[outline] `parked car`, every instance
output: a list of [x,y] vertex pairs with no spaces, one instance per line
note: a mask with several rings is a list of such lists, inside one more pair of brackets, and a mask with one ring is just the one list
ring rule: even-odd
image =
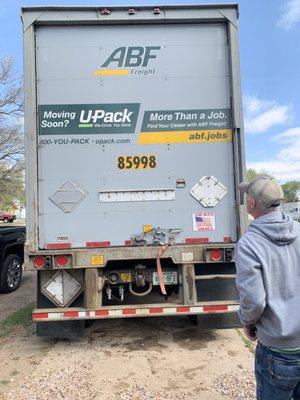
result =
[[20,286],[22,277],[22,268],[24,260],[24,246],[26,231],[26,227],[2,227],[0,230],[0,292],[7,293],[14,291]]
[[8,222],[12,223],[16,218],[16,215],[13,215],[9,213],[5,212],[0,212],[0,220],[1,220],[6,223]]
[[281,205],[281,209],[291,215],[294,220],[299,221],[300,221],[300,202],[292,202],[290,203],[285,203]]

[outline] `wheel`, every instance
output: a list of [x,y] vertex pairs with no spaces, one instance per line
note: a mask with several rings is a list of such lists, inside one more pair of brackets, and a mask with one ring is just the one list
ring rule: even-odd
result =
[[22,277],[22,263],[19,257],[15,254],[11,254],[6,257],[3,263],[3,265],[0,271],[0,290],[5,293],[11,292],[17,289],[20,285]]
[[14,222],[14,219],[10,219],[9,222],[12,223]]
[[4,223],[8,223],[9,219],[8,221],[8,218],[4,218],[3,221]]

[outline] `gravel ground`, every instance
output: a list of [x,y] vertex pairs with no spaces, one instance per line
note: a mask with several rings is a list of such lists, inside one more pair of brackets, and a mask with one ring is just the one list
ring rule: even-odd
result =
[[[84,363],[71,368],[61,369],[57,371],[49,370],[45,372],[42,376],[33,378],[29,377],[18,387],[11,390],[3,395],[1,400],[78,400],[91,400],[93,399],[104,400],[106,396],[97,395],[93,389],[92,379],[90,369]],[[255,400],[255,380],[252,371],[237,372],[220,376],[214,381],[213,388],[203,388],[203,390],[214,390],[221,395],[226,396],[235,400]],[[152,390],[142,385],[134,385],[127,389],[117,391],[113,397],[114,400],[188,400],[197,399],[197,393],[189,392],[181,392],[173,390]]]
[[[209,390],[213,389],[220,394],[236,400],[255,400],[255,379],[252,371],[244,371],[244,372],[225,374],[219,377],[214,381],[213,388],[206,388],[202,390]],[[177,391],[171,391],[157,390],[152,391],[142,386],[136,385],[125,391],[121,391],[116,394],[115,400],[186,400],[197,399],[197,393],[190,392],[188,393],[180,393]]]
[[76,400],[91,400],[96,398],[95,392],[93,391],[89,367],[83,364],[79,364],[71,368],[61,369],[56,371],[48,370],[42,376],[33,378],[29,376],[25,380],[21,385],[4,394],[1,398],[1,400]]
[[245,371],[243,372],[233,372],[229,374],[223,375],[217,378],[214,383],[214,387],[218,393],[222,395],[226,395],[236,400],[255,400],[255,380],[254,375],[252,371]]
[[176,392],[172,390],[164,391],[166,390],[150,390],[143,386],[136,385],[125,391],[121,391],[116,393],[115,400],[181,400],[196,399],[196,393],[182,393]]
[[[184,317],[168,318],[118,319],[95,321],[93,325],[86,330],[84,337],[71,340],[53,340],[41,339],[33,333],[34,329],[28,331],[20,328],[13,330],[9,336],[0,338],[0,400],[170,400],[254,400],[254,379],[251,371],[253,367],[253,355],[242,340],[243,333],[233,329],[225,330],[201,329],[194,326]],[[24,275],[24,282],[20,289],[12,294],[0,296],[0,320],[4,319],[8,314],[34,301],[34,285],[35,274]]]

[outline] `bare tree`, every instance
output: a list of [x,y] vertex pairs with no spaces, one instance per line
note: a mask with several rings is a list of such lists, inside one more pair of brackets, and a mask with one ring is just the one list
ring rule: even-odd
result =
[[24,162],[24,153],[23,120],[23,90],[21,82],[15,75],[13,61],[11,58],[2,58],[0,61],[0,207],[12,201],[16,197],[22,196],[23,190]]
[[0,86],[1,84],[0,93],[0,116],[14,116],[14,117],[22,115],[23,111],[23,90],[22,85],[20,81],[15,75],[13,68],[13,62],[12,58],[8,57],[9,58],[2,58],[0,61]]

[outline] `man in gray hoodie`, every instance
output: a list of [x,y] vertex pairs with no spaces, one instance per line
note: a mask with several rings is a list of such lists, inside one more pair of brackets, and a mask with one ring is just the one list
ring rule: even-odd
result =
[[262,174],[250,182],[243,182],[239,185],[241,193],[246,193],[247,212],[254,218],[247,231],[238,242],[235,252],[235,261],[237,273],[237,285],[240,297],[240,304],[239,317],[244,326],[245,332],[250,340],[258,340],[255,357],[255,372],[257,387],[257,400],[300,400],[300,224],[296,222],[287,214],[280,212],[278,208],[283,198],[282,187],[270,177]]

